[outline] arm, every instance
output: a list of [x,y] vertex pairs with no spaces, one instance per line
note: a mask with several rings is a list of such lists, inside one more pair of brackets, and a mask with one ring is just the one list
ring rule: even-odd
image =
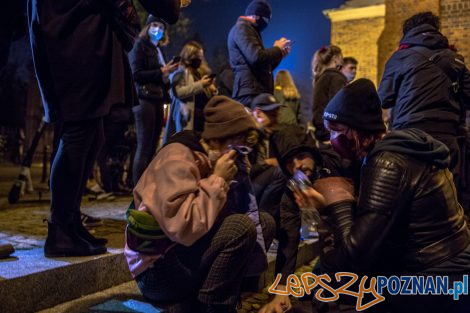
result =
[[462,84],[461,101],[463,101],[464,106],[466,110],[470,110],[470,73],[468,69],[466,67],[465,69],[462,80]]
[[385,66],[385,70],[381,81],[378,90],[378,94],[380,99],[382,103],[382,109],[388,109],[394,106],[398,95],[399,88],[400,88],[398,80],[399,71],[394,64],[399,62],[392,56]]
[[237,46],[240,50],[248,64],[253,67],[260,67],[268,65],[275,66],[280,63],[283,57],[281,48],[276,47],[268,48],[264,48],[258,34],[255,30],[246,26],[241,26],[236,34],[235,39]]
[[190,83],[187,82],[185,78],[185,71],[181,69],[174,73],[170,77],[170,82],[173,90],[176,97],[180,99],[185,99],[200,93],[203,92],[204,88],[202,81],[198,81]]
[[330,99],[330,100],[336,95],[339,90],[343,88],[346,84],[346,79],[343,75],[338,73],[337,75],[332,75],[331,78],[330,83],[328,87],[328,99]]
[[167,146],[161,150],[145,172],[134,190],[135,199],[142,199],[136,202],[140,206],[144,205],[157,221],[164,232],[170,239],[186,246],[190,246],[209,231],[213,226],[218,215],[225,203],[228,189],[224,179],[216,175],[212,175],[207,178],[201,178],[191,150],[183,145],[174,143]]
[[138,40],[129,55],[129,59],[133,74],[133,78],[137,83],[142,85],[150,83],[159,84],[163,84],[163,78],[161,68],[149,69],[147,67],[146,56],[143,50],[143,43],[139,40]]
[[357,213],[353,220],[352,213],[352,205],[348,205],[343,202],[337,203],[329,207],[328,213],[335,224],[334,232],[339,237],[334,239],[339,241],[339,247],[327,254],[322,262],[322,266],[325,272],[350,271],[359,271],[368,268],[381,253],[384,243],[393,229],[399,221],[403,220],[402,213],[410,202],[410,195],[412,191],[408,183],[406,166],[398,161],[389,161],[384,158],[370,160],[368,164],[363,166]]

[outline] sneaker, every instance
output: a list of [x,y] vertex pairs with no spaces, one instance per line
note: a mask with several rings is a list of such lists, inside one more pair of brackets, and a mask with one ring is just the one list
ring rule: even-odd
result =
[[83,213],[81,213],[81,219],[83,226],[88,227],[95,227],[103,225],[103,220],[98,218],[87,215]]

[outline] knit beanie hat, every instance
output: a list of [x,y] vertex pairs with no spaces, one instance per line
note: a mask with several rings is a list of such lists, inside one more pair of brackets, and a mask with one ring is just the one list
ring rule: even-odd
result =
[[239,134],[250,129],[256,129],[257,127],[253,118],[246,110],[242,104],[231,99],[225,96],[214,96],[206,105],[204,109],[205,125],[202,135],[205,140],[214,139],[220,139]]
[[162,19],[153,15],[149,15],[146,21],[146,25],[147,25],[153,22],[157,22],[162,24],[166,27],[165,28],[167,27],[167,23]]
[[324,111],[324,119],[328,121],[342,123],[356,130],[361,130],[379,132],[385,132],[386,128],[382,116],[381,103],[374,84],[369,79],[361,78],[342,88],[330,101]]
[[265,18],[271,19],[272,14],[272,10],[271,7],[267,1],[263,0],[253,0],[247,7],[245,11],[245,15],[248,16],[254,15],[262,17],[267,17]]

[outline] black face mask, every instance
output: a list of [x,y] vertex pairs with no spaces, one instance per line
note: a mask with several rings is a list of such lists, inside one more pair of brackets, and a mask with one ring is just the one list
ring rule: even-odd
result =
[[259,19],[257,19],[256,25],[256,29],[260,32],[264,31],[267,27],[269,23],[269,19],[263,17],[259,17]]
[[195,58],[190,60],[190,66],[195,69],[197,69],[201,66],[202,60],[198,58]]

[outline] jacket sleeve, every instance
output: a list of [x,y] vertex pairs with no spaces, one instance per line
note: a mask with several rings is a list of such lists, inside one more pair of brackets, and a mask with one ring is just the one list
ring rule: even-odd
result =
[[274,68],[281,62],[282,58],[282,52],[280,48],[276,47],[264,48],[258,34],[257,34],[255,30],[250,28],[246,26],[241,26],[236,34],[235,39],[237,46],[250,66],[255,67],[270,65]]
[[155,218],[166,235],[172,240],[186,246],[190,246],[211,229],[226,201],[228,187],[224,179],[213,174],[207,178],[201,178],[192,152],[184,145],[175,143],[167,146],[161,150],[149,166],[138,183],[134,191],[134,197],[138,206],[144,206]]
[[330,83],[328,87],[328,99],[331,100],[338,92],[341,89],[346,85],[346,78],[341,74],[342,75],[338,74],[339,75],[332,75],[331,78]]
[[280,228],[278,232],[279,247],[278,248],[276,260],[276,274],[281,273],[282,277],[279,283],[285,285],[289,275],[294,273],[296,268],[298,248],[300,241],[300,234],[301,220],[299,208],[292,198],[288,195],[286,191],[282,197],[280,205]]
[[201,81],[198,81],[190,83],[186,81],[185,76],[185,72],[182,68],[172,74],[170,77],[170,84],[175,96],[180,99],[185,99],[191,97],[204,91],[204,87]]
[[463,101],[464,106],[466,110],[470,110],[470,73],[468,69],[469,68],[465,68],[463,75],[462,84],[462,88],[461,101]]
[[361,271],[371,267],[377,256],[381,254],[384,244],[394,227],[401,221],[405,220],[402,214],[405,208],[410,202],[411,189],[408,182],[406,166],[398,161],[390,161],[385,158],[373,161],[368,165],[364,165],[362,170],[360,191],[356,213],[353,219],[351,202],[347,203],[341,202],[331,207],[329,213],[332,220],[336,221],[334,232],[340,238],[335,238],[339,243],[339,247],[327,254],[322,262],[323,270],[327,272],[348,271]]
[[399,81],[399,68],[394,64],[402,63],[395,59],[397,58],[395,53],[388,61],[386,64],[383,76],[378,89],[378,94],[382,104],[382,109],[388,109],[394,106],[397,98],[400,86]]
[[141,85],[151,83],[163,85],[163,74],[161,68],[151,69],[147,68],[146,56],[143,50],[142,41],[138,40],[129,54],[129,59],[133,74],[134,81]]

